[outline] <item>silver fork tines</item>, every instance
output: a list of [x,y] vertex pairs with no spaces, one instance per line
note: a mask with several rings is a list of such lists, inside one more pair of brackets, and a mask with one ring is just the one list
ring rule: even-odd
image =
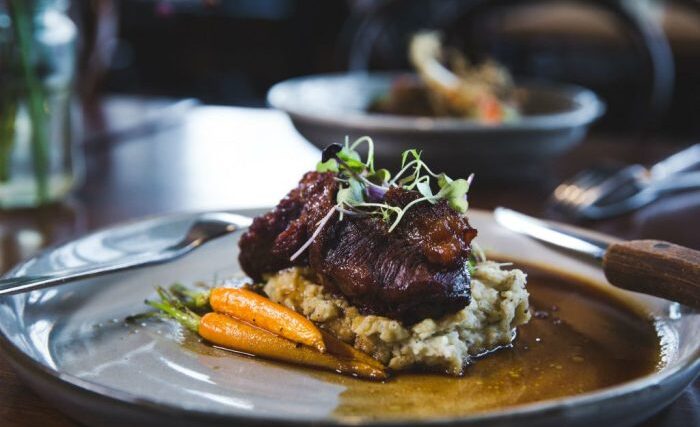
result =
[[627,166],[621,169],[609,166],[600,166],[582,171],[570,179],[557,186],[549,200],[550,206],[566,215],[577,218],[600,219],[628,212],[650,203],[667,193],[700,188],[700,171],[692,171],[700,166],[700,144],[695,144],[659,162],[650,168],[637,164]]

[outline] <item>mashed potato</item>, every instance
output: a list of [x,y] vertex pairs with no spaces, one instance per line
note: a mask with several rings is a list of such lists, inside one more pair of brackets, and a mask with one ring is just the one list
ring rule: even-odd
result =
[[511,343],[517,326],[526,323],[530,317],[525,273],[517,269],[505,270],[497,263],[489,261],[479,264],[474,273],[471,284],[472,299],[470,304],[459,312],[437,319],[426,319],[411,326],[406,326],[397,321],[381,316],[362,314],[343,298],[325,291],[323,287],[309,280],[307,272],[300,268],[287,269],[269,277],[263,289],[270,299],[301,313],[324,329],[342,340],[371,355],[393,369],[398,370],[419,366],[442,370],[455,375],[461,374],[464,367],[472,357]]

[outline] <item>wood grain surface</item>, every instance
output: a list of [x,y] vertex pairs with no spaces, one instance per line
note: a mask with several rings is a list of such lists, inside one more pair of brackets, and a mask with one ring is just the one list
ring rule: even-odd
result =
[[603,258],[603,267],[606,277],[611,284],[633,291],[652,295],[678,302],[695,308],[700,309],[700,251],[694,250],[667,242],[656,240],[634,240],[612,244]]

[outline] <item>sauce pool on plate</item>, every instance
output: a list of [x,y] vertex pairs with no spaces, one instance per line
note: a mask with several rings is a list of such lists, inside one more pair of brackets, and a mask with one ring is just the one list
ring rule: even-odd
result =
[[523,266],[528,275],[528,287],[533,317],[531,321],[518,329],[518,336],[512,347],[501,349],[478,360],[468,367],[463,377],[451,377],[435,374],[399,373],[385,383],[363,381],[332,374],[318,373],[323,379],[347,387],[333,416],[344,419],[413,419],[458,416],[589,392],[635,379],[655,371],[661,364],[660,336],[652,320],[643,318],[622,302],[581,281],[537,268]]

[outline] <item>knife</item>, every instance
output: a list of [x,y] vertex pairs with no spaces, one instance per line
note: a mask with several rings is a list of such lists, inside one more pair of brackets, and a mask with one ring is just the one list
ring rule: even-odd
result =
[[592,238],[557,225],[537,219],[503,207],[499,207],[494,210],[494,217],[499,224],[510,230],[549,244],[583,256],[601,264],[606,277],[611,284],[624,289],[647,294],[678,302],[700,310],[700,251],[695,250],[671,243],[657,240],[639,240],[612,242]]

